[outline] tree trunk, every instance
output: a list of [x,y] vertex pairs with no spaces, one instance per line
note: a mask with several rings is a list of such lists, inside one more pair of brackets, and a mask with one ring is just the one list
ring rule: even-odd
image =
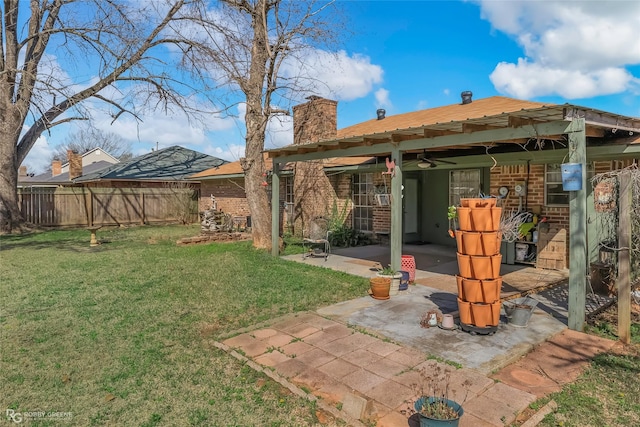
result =
[[268,10],[264,0],[262,0],[255,5],[252,15],[253,38],[252,45],[251,63],[248,78],[243,89],[246,95],[246,112],[245,116],[246,132],[246,138],[245,159],[243,163],[243,167],[245,174],[245,188],[247,200],[251,214],[253,246],[259,249],[271,249],[271,217],[267,194],[267,186],[263,185],[266,180],[263,153],[265,137],[268,120],[268,105],[269,96],[265,96],[263,91],[266,77],[266,66],[269,58],[267,36],[268,32],[266,27]]
[[12,123],[14,115],[10,114],[11,108],[3,108],[3,117],[0,118],[0,232],[10,232],[17,228],[21,228],[24,222],[18,204],[17,184],[18,170],[17,154],[16,147],[19,135],[15,135],[15,129],[20,129],[22,126],[17,126]]

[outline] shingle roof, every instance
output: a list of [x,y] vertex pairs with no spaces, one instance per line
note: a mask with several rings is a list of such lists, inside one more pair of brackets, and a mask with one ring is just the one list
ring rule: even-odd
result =
[[526,109],[538,108],[547,105],[554,105],[515,99],[499,96],[495,96],[487,98],[479,99],[467,104],[455,104],[389,116],[381,120],[374,119],[341,129],[337,130],[337,139],[354,136],[365,135],[436,124],[478,118]]
[[[38,184],[74,184],[69,178],[69,172],[65,172],[55,176],[51,176],[51,171],[46,171],[48,172],[33,176],[26,176],[18,177],[18,185],[26,185],[28,186]],[[83,174],[93,174],[103,169],[106,169],[114,164],[106,161],[98,161],[100,162],[95,162],[83,167]]]
[[101,180],[131,180],[166,181],[181,180],[189,176],[207,169],[226,164],[225,160],[178,146],[174,146],[152,152],[118,164],[96,173],[83,175],[75,182],[85,182]]
[[[243,175],[244,173],[239,161],[236,161],[225,164],[221,166],[209,169],[193,175],[188,178],[195,179],[213,177],[211,178],[234,175]],[[375,161],[375,157],[345,157],[343,158],[336,158],[324,159],[324,167],[326,168],[352,166],[373,162]],[[272,159],[267,157],[265,153],[265,167],[267,170],[271,170],[273,166]],[[287,164],[281,169],[285,170],[290,169],[290,165]]]
[[[640,119],[571,104],[558,105],[519,100],[500,96],[489,97],[466,104],[455,104],[418,111],[389,116],[381,120],[374,119],[338,130],[334,138],[298,145],[291,145],[267,151],[270,157],[303,156],[310,154],[322,153],[321,157],[330,157],[333,151],[339,150],[343,152],[354,147],[366,147],[360,153],[384,155],[389,152],[389,146],[413,140],[422,141],[448,135],[452,137],[447,140],[452,141],[455,136],[473,133],[477,131],[502,130],[543,123],[567,121],[577,118],[584,118],[587,132],[602,136],[603,132],[618,129],[640,134]],[[407,145],[413,145],[412,152],[417,153],[427,148],[431,151],[480,147],[488,141],[470,142],[465,144],[457,143],[450,146],[446,144],[426,144],[421,148],[420,143]],[[500,145],[522,144],[523,137],[490,142]],[[502,132],[501,136],[508,136],[509,132]]]

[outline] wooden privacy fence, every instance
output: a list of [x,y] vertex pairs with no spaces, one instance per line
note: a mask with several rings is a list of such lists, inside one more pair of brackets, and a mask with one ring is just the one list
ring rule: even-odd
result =
[[47,226],[75,226],[122,225],[172,222],[181,220],[183,216],[175,209],[177,198],[191,197],[188,219],[191,223],[198,221],[198,191],[172,188],[103,188],[69,187],[50,188],[42,187],[27,187],[18,189],[19,204],[25,220],[36,225]]

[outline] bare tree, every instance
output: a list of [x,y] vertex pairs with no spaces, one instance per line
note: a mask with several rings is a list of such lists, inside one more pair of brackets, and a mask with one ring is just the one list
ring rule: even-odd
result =
[[65,141],[54,149],[51,160],[57,159],[65,163],[67,160],[67,151],[70,150],[82,154],[98,147],[105,152],[122,161],[128,160],[132,158],[131,145],[122,137],[112,132],[105,132],[95,128],[87,126],[79,130],[68,135],[65,139]]
[[210,49],[195,49],[189,52],[191,62],[200,63],[215,76],[221,86],[238,94],[246,105],[245,123],[246,129],[246,142],[245,157],[239,159],[244,170],[246,195],[252,218],[252,234],[254,248],[271,248],[271,216],[266,187],[262,186],[265,163],[263,157],[265,138],[269,120],[278,115],[288,114],[289,103],[303,93],[310,94],[320,82],[305,78],[306,55],[312,48],[325,46],[335,41],[341,14],[334,13],[335,1],[232,0],[221,0],[219,9],[198,12],[196,16],[206,17],[201,23],[204,33],[199,35],[198,46],[208,45]]
[[[0,72],[0,228],[6,231],[22,224],[17,201],[17,170],[41,134],[62,123],[89,118],[89,110],[83,107],[88,100],[107,108],[114,121],[124,114],[130,114],[139,119],[139,111],[151,108],[161,108],[170,113],[176,108],[189,111],[187,100],[196,93],[192,85],[195,80],[177,80],[181,65],[185,71],[193,70],[188,63],[181,60],[192,43],[173,29],[183,22],[182,9],[200,0],[162,0],[134,2],[126,0],[33,0],[29,2],[18,0],[5,0],[0,7],[2,18]],[[78,74],[86,77],[82,83],[72,81]],[[195,77],[207,77],[199,73]]]

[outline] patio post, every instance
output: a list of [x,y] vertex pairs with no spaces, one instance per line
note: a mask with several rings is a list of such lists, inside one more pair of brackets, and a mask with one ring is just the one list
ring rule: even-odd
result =
[[403,218],[402,205],[402,153],[396,144],[391,152],[391,160],[395,162],[395,171],[391,181],[391,226],[390,235],[391,257],[390,264],[394,271],[399,271],[401,266],[402,240],[402,216]]
[[569,243],[570,247],[569,254],[570,273],[569,278],[568,319],[568,327],[573,330],[584,331],[586,294],[587,254],[586,228],[587,224],[587,183],[585,118],[573,119],[568,135],[569,143],[569,162],[582,164],[582,185],[580,191],[569,191]]
[[280,197],[280,165],[274,157],[273,161],[272,176],[272,181],[271,185],[272,189],[271,202],[271,215],[272,225],[271,229],[272,239],[272,256],[279,256],[279,245],[280,205],[279,201]]

